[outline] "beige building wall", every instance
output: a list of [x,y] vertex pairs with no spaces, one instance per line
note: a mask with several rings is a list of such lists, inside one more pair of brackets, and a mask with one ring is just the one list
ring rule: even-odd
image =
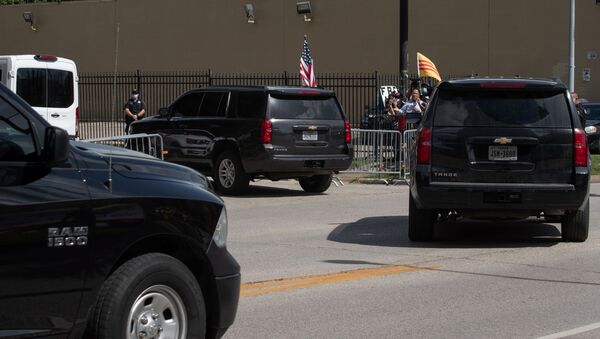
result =
[[[312,0],[313,22],[307,23],[295,11],[295,0],[92,0],[82,1],[0,7],[1,54],[44,53],[73,58],[81,71],[113,71],[117,60],[117,69],[123,71],[139,70],[158,71],[211,69],[217,72],[297,72],[303,34],[308,35],[317,73],[330,72],[374,72],[397,73],[399,69],[399,0]],[[567,83],[569,4],[568,0],[410,0],[409,42],[410,72],[415,73],[415,55],[418,50],[434,61],[442,74],[456,76],[472,74],[489,75],[555,77]],[[588,51],[600,54],[600,6],[593,0],[577,0],[576,89],[584,97],[600,101],[600,59],[587,60]],[[21,17],[22,11],[33,11],[38,32],[31,31]],[[245,3],[254,3],[256,24],[246,23],[243,7]],[[583,68],[591,69],[591,81],[583,81]]]

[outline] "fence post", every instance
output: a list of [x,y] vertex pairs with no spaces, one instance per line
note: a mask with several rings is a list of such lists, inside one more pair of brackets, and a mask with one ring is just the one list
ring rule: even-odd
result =
[[288,78],[288,74],[287,70],[285,71],[284,72],[285,86],[289,86]]
[[376,106],[377,112],[380,112],[382,109],[382,103],[380,103],[380,93],[379,95],[380,88],[380,84],[379,80],[378,71],[376,71],[374,72],[375,84],[375,96]]
[[141,80],[140,71],[138,68],[136,71],[136,89],[139,91],[141,91]]
[[212,72],[210,68],[208,70],[208,85],[211,86],[212,86]]

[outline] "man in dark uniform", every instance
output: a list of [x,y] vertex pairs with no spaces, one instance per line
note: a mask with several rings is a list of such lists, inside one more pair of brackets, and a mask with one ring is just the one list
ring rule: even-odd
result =
[[133,89],[132,93],[130,98],[123,108],[125,115],[125,120],[126,124],[125,131],[127,134],[130,124],[134,121],[139,120],[143,118],[145,114],[145,105],[143,101],[139,97],[139,93],[137,89]]

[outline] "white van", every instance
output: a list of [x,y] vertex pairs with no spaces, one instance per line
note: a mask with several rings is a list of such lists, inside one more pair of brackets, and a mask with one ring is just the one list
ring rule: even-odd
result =
[[0,81],[8,88],[16,93],[26,101],[44,118],[52,125],[65,129],[70,136],[78,137],[79,102],[78,93],[78,77],[75,63],[71,60],[59,57],[43,55],[13,55],[11,56],[0,56]]

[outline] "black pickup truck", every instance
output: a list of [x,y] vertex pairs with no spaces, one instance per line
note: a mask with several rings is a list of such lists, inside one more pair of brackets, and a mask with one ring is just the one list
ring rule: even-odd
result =
[[226,249],[227,215],[223,201],[210,191],[205,177],[189,168],[157,160],[136,152],[69,140],[65,131],[49,125],[21,99],[0,85],[0,337],[21,338],[41,337],[64,338],[213,338],[221,336],[234,321],[239,297],[240,267]]
[[409,239],[417,241],[431,240],[434,236],[434,223],[439,219],[458,218],[505,220],[526,218],[531,216],[542,217],[550,222],[561,221],[563,240],[581,242],[587,240],[589,225],[589,203],[590,161],[584,126],[577,113],[567,89],[563,84],[551,80],[512,78],[467,78],[441,82],[437,89],[419,127],[415,144],[411,154],[409,216]]

